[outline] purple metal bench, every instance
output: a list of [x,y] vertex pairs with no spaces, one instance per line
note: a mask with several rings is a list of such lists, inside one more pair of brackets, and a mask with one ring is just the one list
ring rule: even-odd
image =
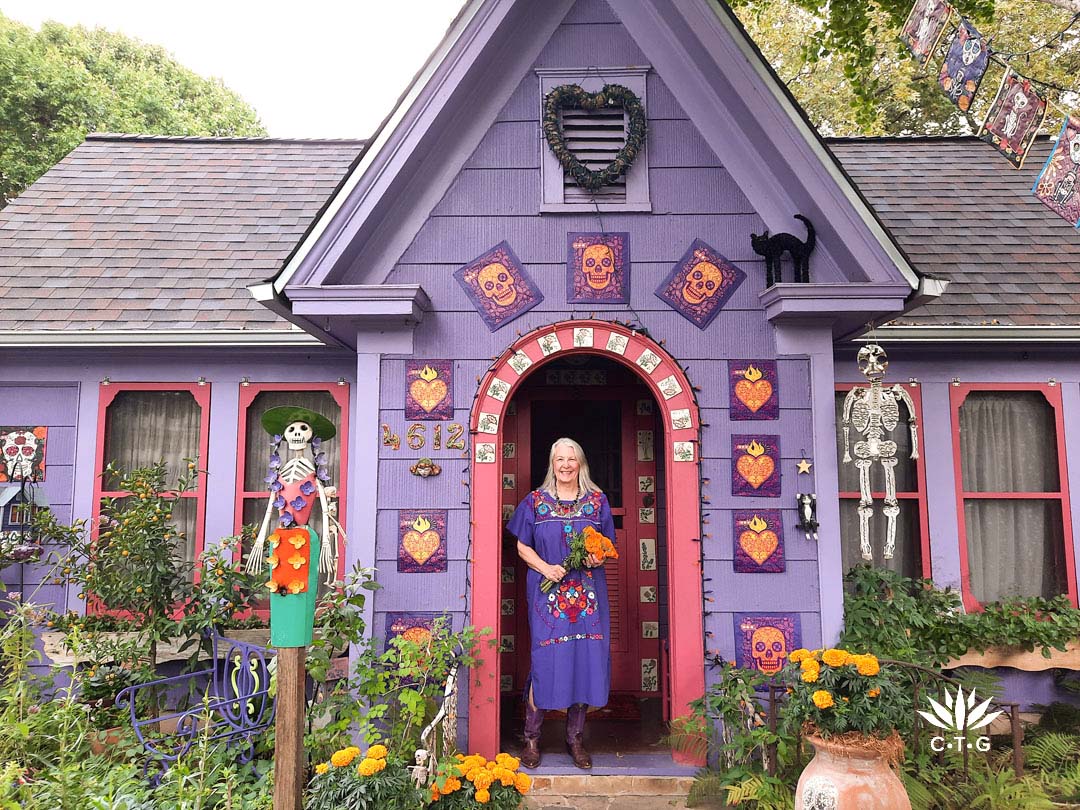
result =
[[[213,634],[210,638],[213,657],[208,668],[128,687],[117,694],[116,704],[128,710],[131,724],[147,755],[143,770],[156,784],[169,768],[198,741],[223,742],[226,746],[237,748],[237,759],[245,764],[253,759],[255,739],[274,723],[275,699],[270,696],[269,649]],[[180,706],[153,717],[139,718],[138,711],[144,697],[152,703],[165,699],[179,702]],[[174,723],[175,731],[162,731]],[[150,775],[152,765],[158,772]]]

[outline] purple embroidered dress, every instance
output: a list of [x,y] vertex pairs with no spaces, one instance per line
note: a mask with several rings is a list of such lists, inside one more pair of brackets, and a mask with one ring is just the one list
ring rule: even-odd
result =
[[[527,574],[527,587],[531,649],[531,682],[535,705],[541,709],[564,709],[578,702],[600,707],[607,704],[610,684],[610,612],[604,567],[572,571],[546,594],[541,591],[542,576],[530,568]],[[572,535],[591,525],[614,542],[615,528],[607,498],[603,493],[595,492],[573,501],[560,501],[540,489],[526,495],[506,527],[523,544],[532,547],[548,564],[559,565],[569,553],[569,542]]]

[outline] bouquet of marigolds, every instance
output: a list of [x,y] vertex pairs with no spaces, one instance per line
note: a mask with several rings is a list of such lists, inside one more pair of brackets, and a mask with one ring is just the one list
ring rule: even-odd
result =
[[[602,561],[606,559],[618,559],[618,553],[612,541],[591,526],[587,526],[584,530],[573,535],[570,542],[570,552],[562,561],[561,566],[567,570],[583,569],[590,556]],[[542,591],[546,593],[555,586],[556,582],[545,578],[541,585]]]
[[409,810],[421,806],[424,796],[416,786],[410,771],[404,762],[390,755],[385,745],[372,745],[363,756],[358,747],[352,746],[335,751],[329,761],[315,765],[315,774],[309,785],[305,805],[306,810],[336,810],[347,807],[353,810]]
[[458,753],[454,761],[443,765],[435,776],[435,781],[431,788],[431,807],[441,810],[472,810],[482,805],[491,810],[515,810],[522,805],[523,799],[533,785],[529,775],[518,770],[520,764],[518,759],[505,753],[499,753],[493,761],[476,754],[465,756]]
[[895,667],[883,664],[872,654],[853,653],[840,649],[811,650],[799,649],[792,652],[783,673],[789,696],[785,708],[788,718],[807,733],[825,738],[849,734],[888,740],[896,739],[895,732],[908,726],[913,713],[911,689],[904,686]]

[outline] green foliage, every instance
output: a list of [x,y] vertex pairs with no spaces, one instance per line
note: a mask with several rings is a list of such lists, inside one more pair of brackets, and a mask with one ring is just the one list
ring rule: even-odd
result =
[[367,776],[360,775],[356,766],[332,767],[325,773],[314,776],[310,783],[305,804],[306,810],[416,810],[422,806],[423,796],[415,786],[410,773],[401,762],[391,762],[380,772]]
[[233,136],[261,136],[266,134],[255,113],[239,96],[215,79],[206,79],[181,66],[164,49],[104,30],[65,26],[49,21],[37,32],[0,14],[0,118],[5,124],[0,130],[0,209],[93,131],[180,135]]

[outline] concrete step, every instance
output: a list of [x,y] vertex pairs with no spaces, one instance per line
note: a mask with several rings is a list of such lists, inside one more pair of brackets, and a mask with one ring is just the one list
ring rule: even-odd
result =
[[685,807],[685,801],[694,779],[688,776],[575,775],[536,775],[525,806],[531,810],[654,810]]

